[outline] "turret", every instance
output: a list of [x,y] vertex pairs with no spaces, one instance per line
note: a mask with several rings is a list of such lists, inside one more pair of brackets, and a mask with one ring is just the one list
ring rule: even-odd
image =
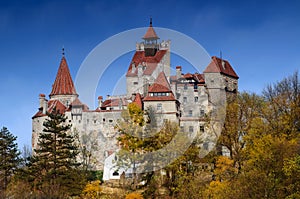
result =
[[150,18],[150,24],[148,29],[146,33],[143,38],[143,39],[145,42],[144,47],[145,55],[146,57],[151,56],[155,56],[156,52],[159,50],[159,46],[158,41],[159,38],[156,33],[152,26],[152,18]]
[[69,69],[66,59],[63,52],[63,57],[62,57],[55,81],[52,87],[52,90],[49,96],[51,101],[52,100],[58,100],[62,103],[67,107],[78,97]]

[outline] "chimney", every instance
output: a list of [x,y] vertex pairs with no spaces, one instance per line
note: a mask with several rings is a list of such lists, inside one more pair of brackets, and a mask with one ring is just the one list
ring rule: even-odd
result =
[[43,112],[41,113],[46,114],[48,107],[48,102],[49,101],[45,100],[43,102]]
[[176,78],[178,79],[182,77],[182,67],[180,66],[176,66]]
[[132,61],[132,66],[131,73],[135,73],[136,69],[135,63],[133,62]]
[[143,72],[143,67],[140,63],[138,66],[138,75],[139,77],[142,76]]
[[98,109],[99,107],[99,110],[102,105],[103,101],[103,97],[102,96],[98,96]]
[[45,98],[45,94],[39,94],[39,108],[42,108],[44,105]]
[[226,69],[225,67],[225,63],[226,64],[224,60],[222,60],[222,66],[224,70]]

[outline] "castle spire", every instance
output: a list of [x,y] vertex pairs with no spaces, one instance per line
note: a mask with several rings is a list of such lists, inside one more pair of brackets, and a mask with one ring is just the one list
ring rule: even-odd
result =
[[62,53],[63,53],[59,68],[57,73],[55,81],[52,87],[52,90],[49,96],[60,95],[77,95],[74,84],[72,79],[66,59],[64,55],[64,47]]
[[147,41],[154,40],[160,39],[159,38],[156,33],[152,25],[152,17],[150,17],[150,24],[147,30],[147,31],[143,37],[143,39]]
[[150,17],[150,25],[148,26],[152,27],[152,17]]

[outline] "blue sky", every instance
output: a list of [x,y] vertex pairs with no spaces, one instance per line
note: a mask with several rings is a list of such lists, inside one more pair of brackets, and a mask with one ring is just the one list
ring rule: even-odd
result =
[[[1,95],[0,104],[0,127],[5,126],[14,134],[18,136],[19,148],[25,144],[30,145],[31,139],[31,118],[38,109],[38,93],[49,94],[60,62],[62,45],[66,50],[66,57],[74,79],[81,64],[90,51],[102,41],[120,32],[130,29],[148,26],[150,16],[152,16],[154,26],[172,29],[183,33],[191,37],[201,44],[210,55],[219,55],[221,49],[224,59],[228,59],[240,77],[239,84],[239,89],[258,93],[267,85],[278,81],[294,72],[300,68],[300,12],[300,1],[284,1],[280,0],[264,1],[242,1],[238,0],[226,1],[148,1],[132,1],[120,0],[100,1],[76,0],[71,1],[58,0],[48,1],[38,0],[20,1],[13,0],[7,1],[0,0],[0,58],[1,76],[0,91]],[[130,61],[130,53],[113,62],[116,68],[104,74],[109,78],[114,75],[114,70],[125,72]],[[97,91],[97,95],[108,95],[110,82],[100,82]],[[185,65],[184,60],[174,59],[172,63],[176,65]],[[139,42],[142,35],[136,37]]]

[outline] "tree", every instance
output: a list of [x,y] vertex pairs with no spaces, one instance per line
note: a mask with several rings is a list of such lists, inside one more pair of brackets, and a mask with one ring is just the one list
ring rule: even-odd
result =
[[47,113],[48,117],[43,124],[44,128],[42,133],[39,136],[37,149],[34,150],[34,154],[28,168],[33,178],[36,189],[44,196],[64,197],[80,193],[83,185],[82,180],[82,174],[78,168],[80,164],[76,160],[78,152],[77,145],[76,147],[74,138],[70,132],[71,125],[65,124],[66,116],[55,110],[51,113]]
[[241,163],[243,158],[242,152],[245,146],[246,142],[244,137],[249,131],[254,120],[261,116],[261,108],[263,103],[263,99],[259,96],[255,94],[251,94],[244,92],[239,94],[228,99],[226,109],[226,117],[225,122],[219,141],[220,144],[228,149],[230,153],[230,158],[234,160],[234,165],[239,169],[241,169]]
[[18,146],[16,142],[17,137],[12,135],[6,127],[3,127],[0,131],[0,183],[0,192],[3,193],[7,187],[8,184],[12,176],[17,169],[21,161],[20,156],[19,158],[20,153],[18,150]]
[[102,194],[102,188],[100,186],[100,182],[101,184],[100,180],[95,180],[97,181],[93,181],[87,184],[84,189],[81,195],[84,199],[96,199],[100,198],[100,197]]
[[[127,111],[123,111],[123,121],[119,122],[118,129],[120,133],[120,137],[118,138],[121,149],[118,153],[118,164],[126,168],[133,167],[133,172],[135,172],[135,165],[138,165],[139,169],[147,172],[140,175],[140,179],[144,180],[146,188],[145,195],[159,196],[161,190],[162,191],[171,195],[175,196],[179,191],[184,189],[184,182],[189,181],[195,173],[196,168],[195,163],[199,163],[199,148],[196,142],[192,143],[190,147],[186,147],[187,151],[182,151],[182,146],[188,145],[187,136],[185,132],[179,132],[178,124],[166,121],[163,126],[159,131],[144,120],[144,112],[134,104],[130,104]],[[133,173],[133,184],[137,185],[137,178],[135,173]],[[148,114],[152,111],[147,109],[146,113]],[[156,169],[162,166],[163,166],[163,169]],[[135,190],[136,186],[133,187]]]

